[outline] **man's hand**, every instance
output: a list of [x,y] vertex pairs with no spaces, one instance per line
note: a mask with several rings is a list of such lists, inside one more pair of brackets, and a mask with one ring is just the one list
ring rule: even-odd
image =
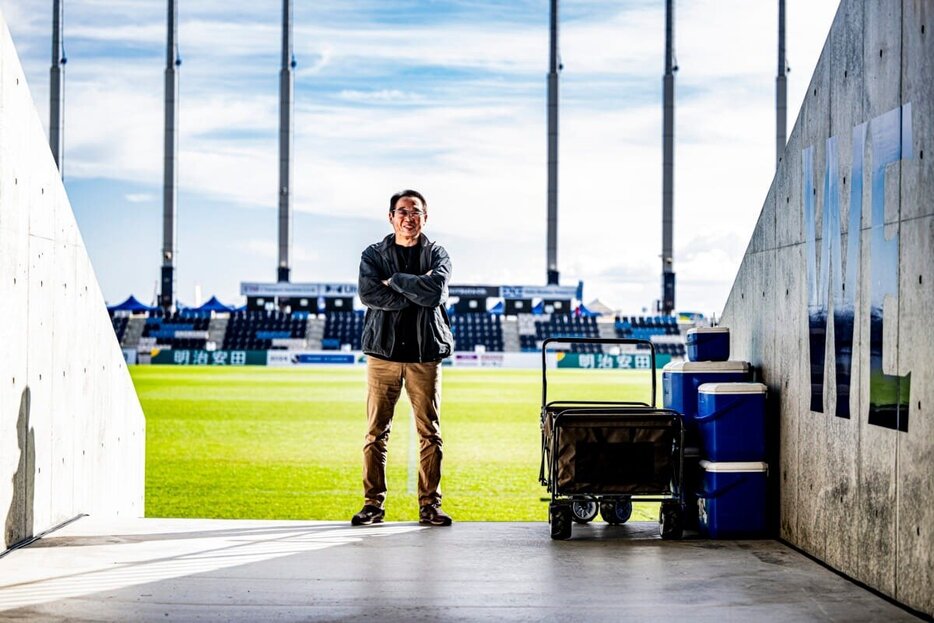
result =
[[[391,277],[390,279],[386,279],[382,280],[382,282],[385,286],[390,287],[391,287]],[[424,274],[426,275],[424,276],[429,276],[432,274],[432,270],[428,270],[428,272]]]

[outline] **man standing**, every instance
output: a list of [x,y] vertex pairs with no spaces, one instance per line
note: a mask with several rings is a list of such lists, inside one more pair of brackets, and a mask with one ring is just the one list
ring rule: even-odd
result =
[[386,491],[385,469],[387,446],[395,406],[404,385],[412,406],[420,442],[420,459],[418,479],[419,524],[450,526],[453,519],[441,510],[440,488],[442,449],[439,420],[440,410],[441,360],[453,353],[453,339],[444,305],[448,297],[451,262],[444,248],[428,240],[422,231],[427,218],[427,202],[418,191],[404,189],[390,199],[389,218],[395,232],[364,250],[360,263],[358,295],[367,308],[362,335],[362,349],[367,356],[367,410],[368,430],[364,447],[364,506],[351,520],[352,525],[366,525],[383,522]]

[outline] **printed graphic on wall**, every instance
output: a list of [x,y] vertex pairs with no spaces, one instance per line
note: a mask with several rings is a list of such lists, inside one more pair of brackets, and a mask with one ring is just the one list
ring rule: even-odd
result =
[[[818,254],[816,225],[817,195],[814,179],[814,146],[802,150],[803,180],[802,188],[806,238],[811,396],[810,409],[816,412],[824,413],[823,394],[827,363],[825,359],[827,324],[830,313],[833,317],[835,370],[837,397],[835,416],[850,418],[853,346],[860,316],[858,312],[859,267],[870,270],[868,300],[869,328],[869,392],[868,423],[907,432],[910,398],[910,373],[904,376],[884,374],[883,367],[885,310],[891,304],[890,315],[897,310],[899,274],[899,235],[897,222],[889,225],[890,235],[886,236],[885,213],[885,176],[888,165],[912,157],[911,108],[910,102],[853,128],[847,246],[844,266],[842,256],[840,207],[842,197],[836,136],[827,139],[823,194],[823,223],[820,248]],[[850,235],[862,231],[864,162],[867,132],[871,141],[869,258],[861,257],[861,235]]]

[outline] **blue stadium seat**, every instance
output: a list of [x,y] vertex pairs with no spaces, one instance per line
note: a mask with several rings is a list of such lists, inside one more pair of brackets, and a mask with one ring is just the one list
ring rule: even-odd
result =
[[487,351],[502,352],[504,348],[504,343],[500,316],[481,312],[466,312],[451,315],[451,329],[455,339],[455,350],[462,351],[472,351],[478,346],[483,346]]
[[321,347],[325,350],[338,350],[345,344],[349,344],[353,350],[360,350],[364,316],[364,311],[339,311],[328,313],[325,320],[324,334]]
[[[534,344],[529,340],[523,340],[520,335],[520,347],[527,351],[538,350],[537,343],[551,337],[570,337],[593,338],[600,337],[595,317],[586,317],[564,314],[554,314],[548,319],[535,319],[535,329]],[[571,344],[571,352],[592,353],[603,352],[600,344]]]
[[240,350],[267,350],[277,348],[273,346],[273,339],[304,339],[306,330],[307,314],[297,313],[293,315],[277,310],[269,311],[262,310],[258,311],[243,311],[232,314],[228,323],[223,343],[223,349]]
[[167,313],[159,309],[151,312],[144,325],[142,337],[156,337],[156,345],[178,349],[204,349],[207,340],[205,338],[175,337],[176,333],[182,331],[207,331],[210,321],[210,317],[199,315],[193,315],[184,311]]

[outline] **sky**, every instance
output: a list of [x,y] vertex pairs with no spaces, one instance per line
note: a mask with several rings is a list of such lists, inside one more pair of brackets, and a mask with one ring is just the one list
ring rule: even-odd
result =
[[[292,275],[293,282],[355,282],[361,249],[392,231],[387,219],[388,199],[398,189],[417,188],[428,198],[426,233],[451,253],[454,284],[543,285],[546,279],[548,0],[298,0],[294,1],[295,110]],[[623,313],[651,313],[661,291],[662,77],[664,69],[664,2],[660,0],[562,0],[560,12],[560,107],[558,265],[563,286],[584,282],[584,302],[597,298]],[[179,0],[179,151],[177,299],[188,306],[214,294],[227,303],[241,303],[240,281],[274,282],[277,264],[278,88],[281,48],[281,1]],[[777,2],[773,0],[679,0],[675,12],[674,270],[677,274],[676,309],[720,315],[773,177],[775,162],[775,80],[777,68]],[[135,0],[65,0],[64,182],[107,303],[118,303],[131,293],[147,303],[154,298],[162,260],[162,188],[166,3]],[[14,39],[39,116],[48,130],[52,0],[0,0],[0,9]],[[788,129],[790,133],[837,8],[837,0],[787,0]]]

